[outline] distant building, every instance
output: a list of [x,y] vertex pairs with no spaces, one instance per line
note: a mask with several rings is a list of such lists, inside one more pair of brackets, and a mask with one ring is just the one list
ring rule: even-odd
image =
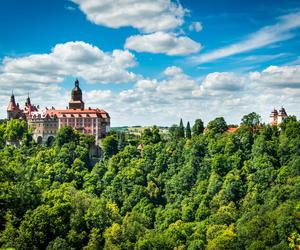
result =
[[274,109],[271,113],[269,119],[269,124],[274,125],[278,125],[283,122],[283,121],[287,116],[288,118],[288,116],[285,109],[282,106],[281,108],[278,112],[274,107]]
[[95,109],[89,108],[85,109],[83,100],[82,99],[82,92],[79,86],[79,81],[76,79],[74,88],[72,90],[68,109],[57,110],[53,107],[50,109],[46,108],[42,110],[37,106],[32,105],[29,96],[23,109],[20,109],[18,104],[15,101],[14,95],[12,94],[7,110],[7,115],[8,119],[25,119],[32,130],[34,140],[39,143],[51,143],[55,136],[59,128],[69,126],[82,133],[94,135],[96,140],[97,140],[103,137],[108,133],[110,126],[110,116],[105,110],[97,108]]

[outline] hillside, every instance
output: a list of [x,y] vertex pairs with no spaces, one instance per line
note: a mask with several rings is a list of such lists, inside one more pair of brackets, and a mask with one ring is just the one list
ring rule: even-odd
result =
[[[0,124],[0,242],[1,248],[30,249],[165,249],[254,249],[299,249],[300,241],[300,122],[294,117],[289,117],[279,126],[260,125],[248,115],[244,117],[241,126],[233,133],[227,132],[227,125],[222,117],[209,122],[205,134],[200,118],[190,132],[181,126],[173,126],[169,129],[168,136],[161,136],[157,127],[145,129],[138,138],[115,132],[102,140],[103,158],[93,166],[89,158],[89,148],[94,142],[93,137],[80,134],[68,127],[60,130],[52,146],[41,146],[33,142],[24,122],[14,121]],[[22,141],[22,147],[4,146],[7,139]]]

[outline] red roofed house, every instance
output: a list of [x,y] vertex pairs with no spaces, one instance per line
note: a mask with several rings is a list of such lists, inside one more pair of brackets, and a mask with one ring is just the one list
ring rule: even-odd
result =
[[108,113],[101,109],[90,109],[92,108],[85,109],[82,99],[82,92],[79,86],[79,81],[75,80],[75,86],[72,91],[68,109],[61,110],[57,110],[53,108],[41,110],[31,104],[28,96],[24,110],[19,110],[15,102],[13,94],[8,107],[8,119],[14,119],[22,117],[28,121],[28,125],[32,127],[33,138],[39,143],[51,142],[55,136],[58,129],[67,126],[71,127],[82,133],[94,135],[96,140],[97,140],[105,136],[109,130],[110,126],[110,117]]

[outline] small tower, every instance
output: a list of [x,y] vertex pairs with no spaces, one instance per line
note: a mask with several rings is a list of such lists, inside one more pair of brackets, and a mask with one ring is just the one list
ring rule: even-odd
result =
[[288,116],[284,108],[282,106],[280,110],[279,109],[277,123],[278,124],[282,123],[284,119]]
[[271,113],[269,119],[269,123],[272,125],[277,125],[278,119],[278,112],[274,107],[274,109]]
[[17,104],[16,105],[14,94],[12,93],[7,109],[7,119],[18,119],[20,114],[20,110]]
[[82,92],[79,86],[79,82],[78,79],[76,79],[74,85],[75,83],[75,87],[72,90],[71,95],[71,99],[69,103],[69,109],[79,109],[83,110],[84,108],[84,102],[82,100]]

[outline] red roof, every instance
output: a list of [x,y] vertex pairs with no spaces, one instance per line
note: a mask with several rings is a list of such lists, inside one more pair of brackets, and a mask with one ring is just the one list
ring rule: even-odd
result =
[[227,129],[227,132],[232,133],[233,133],[239,128],[231,127]]
[[19,109],[15,103],[11,102],[9,102],[7,109],[7,111],[14,111],[19,110]]
[[83,109],[85,110],[77,109],[70,109],[60,110],[50,109],[45,112],[50,116],[52,116],[56,115],[59,117],[96,117],[109,118],[109,114],[104,110],[100,109]]

